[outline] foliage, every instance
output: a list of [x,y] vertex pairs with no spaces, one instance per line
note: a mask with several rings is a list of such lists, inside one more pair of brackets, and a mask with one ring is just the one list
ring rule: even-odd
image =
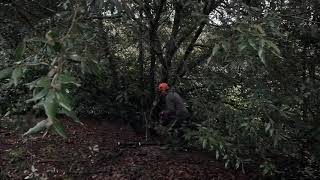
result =
[[280,163],[275,157],[301,159],[305,151],[316,157],[319,147],[320,127],[317,118],[319,114],[319,60],[319,2],[315,0],[301,1],[266,0],[262,1],[195,1],[191,0],[183,1],[160,0],[156,1],[94,1],[61,0],[53,2],[49,1],[29,2],[23,7],[23,0],[15,3],[0,3],[1,13],[6,12],[0,22],[3,26],[0,37],[1,49],[0,83],[1,87],[1,114],[23,114],[32,108],[40,108],[48,117],[34,126],[25,135],[53,127],[59,135],[66,137],[60,114],[69,116],[79,123],[77,116],[94,116],[103,120],[108,118],[122,120],[140,129],[156,124],[157,115],[160,105],[153,104],[158,100],[155,86],[158,82],[167,81],[181,93],[192,107],[194,127],[186,130],[185,138],[192,144],[212,152],[219,159],[224,161],[226,166],[244,169],[253,162],[258,164],[264,174],[269,175],[281,174]]

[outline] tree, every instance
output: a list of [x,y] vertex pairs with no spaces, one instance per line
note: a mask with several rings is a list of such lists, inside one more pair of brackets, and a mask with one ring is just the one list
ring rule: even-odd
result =
[[[261,166],[267,175],[275,172],[274,164],[280,164],[272,158],[280,154],[294,155],[299,153],[302,157],[302,147],[311,151],[318,148],[307,144],[319,140],[319,124],[317,120],[319,113],[319,64],[318,60],[319,42],[319,2],[315,0],[302,1],[266,0],[255,1],[193,0],[135,0],[119,1],[115,0],[73,1],[6,1],[0,4],[2,15],[0,21],[2,25],[0,40],[2,45],[0,53],[3,57],[0,74],[1,92],[19,94],[20,100],[11,97],[10,104],[27,100],[43,107],[47,118],[26,134],[53,126],[60,135],[67,136],[58,117],[58,113],[64,113],[78,121],[75,114],[80,111],[80,117],[85,114],[122,119],[139,128],[150,125],[145,122],[156,124],[157,114],[153,102],[157,102],[156,86],[157,82],[168,82],[184,96],[192,106],[194,122],[197,128],[187,130],[186,137],[190,142],[214,153],[218,159],[223,159],[227,166],[232,165],[237,168],[244,166],[248,157],[254,157],[263,162]],[[24,84],[33,90],[33,94],[23,95],[27,90]],[[2,113],[6,114],[9,105],[2,105]],[[30,110],[32,103],[26,105]],[[72,98],[74,94],[79,96]]]

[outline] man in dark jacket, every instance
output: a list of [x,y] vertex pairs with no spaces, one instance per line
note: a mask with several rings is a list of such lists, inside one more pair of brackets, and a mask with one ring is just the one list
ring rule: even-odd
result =
[[165,98],[166,109],[160,113],[160,120],[163,126],[164,125],[168,125],[168,128],[169,132],[177,129],[181,128],[182,124],[186,124],[189,117],[190,117],[190,113],[187,109],[186,104],[183,98],[177,93],[173,91],[171,91],[167,83],[161,83],[159,86],[159,90],[162,96],[166,97]]

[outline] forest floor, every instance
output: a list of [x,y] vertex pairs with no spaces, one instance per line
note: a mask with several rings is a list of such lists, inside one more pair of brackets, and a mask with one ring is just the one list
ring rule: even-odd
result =
[[[0,179],[26,179],[34,177],[36,179],[140,179],[210,179],[221,180],[228,179],[233,180],[256,179],[255,173],[244,174],[240,171],[225,168],[223,163],[216,160],[208,154],[192,150],[175,151],[164,148],[156,143],[144,143],[144,136],[136,134],[132,129],[109,123],[100,124],[88,121],[82,126],[66,120],[65,126],[69,135],[68,140],[63,140],[60,136],[50,133],[43,138],[41,134],[32,137],[24,138],[19,133],[10,131],[9,128],[0,127]],[[137,144],[142,141],[141,147]]]

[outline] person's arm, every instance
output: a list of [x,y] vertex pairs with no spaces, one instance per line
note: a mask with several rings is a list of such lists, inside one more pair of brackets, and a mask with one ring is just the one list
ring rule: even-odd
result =
[[175,114],[176,109],[175,108],[175,100],[173,95],[172,94],[168,94],[166,97],[166,109],[169,115],[171,115]]

